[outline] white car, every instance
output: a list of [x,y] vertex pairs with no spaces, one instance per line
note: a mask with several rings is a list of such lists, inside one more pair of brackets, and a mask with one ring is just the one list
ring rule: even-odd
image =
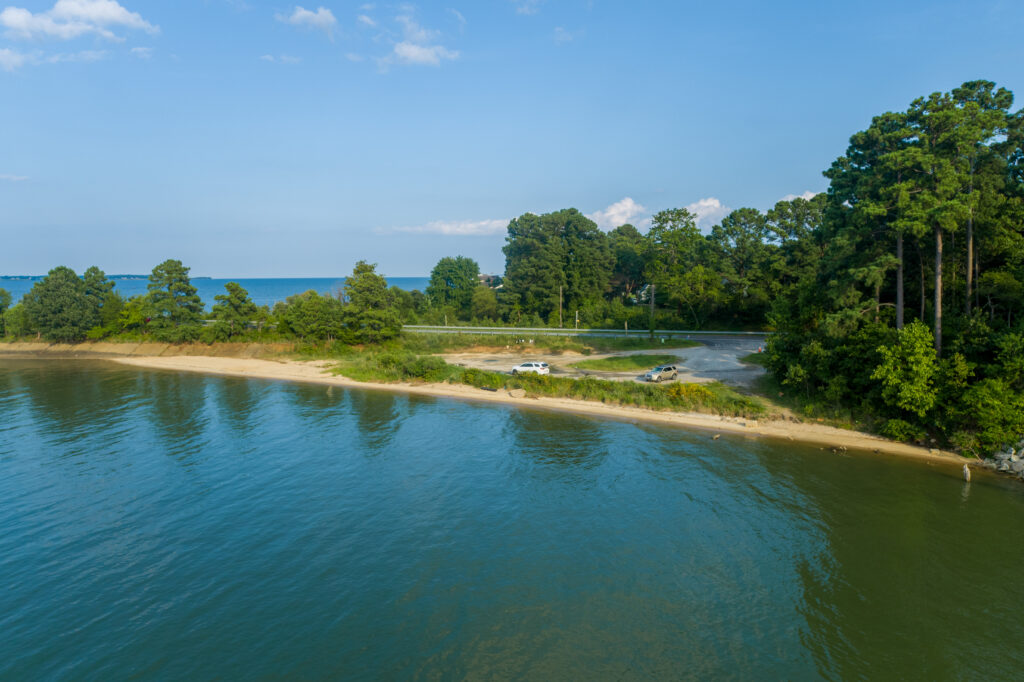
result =
[[542,362],[525,362],[518,365],[511,370],[511,374],[514,375],[532,373],[540,375],[549,375],[549,367],[548,363]]

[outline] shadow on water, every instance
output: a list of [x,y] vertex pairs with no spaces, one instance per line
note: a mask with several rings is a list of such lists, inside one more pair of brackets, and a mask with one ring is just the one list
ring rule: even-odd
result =
[[527,458],[536,466],[545,469],[580,469],[585,470],[598,468],[608,456],[608,445],[604,436],[604,425],[597,421],[560,413],[526,409],[513,409],[508,411],[508,418],[501,434],[514,445],[514,451]]
[[245,379],[223,378],[218,381],[211,381],[213,397],[213,403],[216,407],[219,419],[226,424],[238,435],[244,435],[255,427],[255,417],[259,410],[262,401],[266,399],[270,389],[266,384]]
[[39,429],[39,434],[50,446],[58,449],[63,457],[73,457],[88,453],[82,446],[82,437],[97,428],[119,433],[121,428],[120,417],[133,402],[133,396],[125,390],[128,383],[123,374],[112,372],[103,364],[52,361],[13,361],[12,366],[18,368],[17,372],[4,372],[6,386],[4,390],[23,395],[25,404]]
[[211,382],[204,377],[184,373],[144,371],[135,373],[136,393],[148,400],[148,410],[149,418],[165,454],[187,467],[196,463],[196,458],[202,449],[210,419],[212,396]]
[[1024,666],[1024,655],[1019,647],[1007,647],[1006,643],[1024,641],[1024,595],[1019,589],[1003,589],[1018,584],[1024,560],[1024,545],[1008,526],[1007,502],[1018,509],[1015,524],[1024,518],[1024,491],[1013,492],[981,481],[964,485],[949,467],[862,454],[839,456],[807,446],[796,446],[800,457],[766,450],[759,458],[765,470],[800,493],[801,514],[813,518],[823,540],[816,554],[797,564],[802,594],[799,605],[807,624],[800,637],[821,675],[835,679],[916,679],[1013,678]]
[[351,390],[347,392],[351,413],[355,415],[355,423],[361,443],[373,454],[380,454],[390,446],[402,423],[402,411],[413,409],[407,397],[400,397],[392,393],[383,391]]

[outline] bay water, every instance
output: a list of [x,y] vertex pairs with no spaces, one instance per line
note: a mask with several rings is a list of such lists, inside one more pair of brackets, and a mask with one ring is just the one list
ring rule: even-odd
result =
[[134,369],[100,361],[0,360],[0,679],[564,679],[731,678],[784,679],[1013,679],[1024,669],[1024,491],[1018,483],[983,475],[965,484],[954,467],[853,452],[844,457],[810,446],[613,421],[535,410],[371,391]]

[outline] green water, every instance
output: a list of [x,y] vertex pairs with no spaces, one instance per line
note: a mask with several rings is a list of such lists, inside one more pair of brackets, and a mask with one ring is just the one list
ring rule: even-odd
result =
[[596,420],[554,413],[314,386],[135,370],[100,362],[0,361],[0,679],[510,679],[756,678],[761,679],[1014,679],[1024,668],[1024,486],[987,476],[964,485],[956,469],[866,455],[837,456],[811,447]]

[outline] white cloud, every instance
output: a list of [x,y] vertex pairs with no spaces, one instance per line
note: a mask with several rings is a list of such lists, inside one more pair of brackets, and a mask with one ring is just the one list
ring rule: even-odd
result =
[[362,24],[368,27],[377,27],[377,22],[373,19],[367,15],[362,14],[357,16],[357,21]]
[[107,51],[103,50],[85,50],[74,53],[60,53],[47,56],[39,59],[37,63],[45,63],[49,64],[69,62],[93,62],[105,59],[108,55]]
[[324,31],[333,40],[333,31],[338,22],[330,9],[321,6],[315,11],[308,10],[300,6],[296,6],[291,15],[276,14],[276,19],[281,22],[296,26],[306,27]]
[[131,54],[141,59],[149,59],[153,56],[154,48],[150,47],[133,47],[130,51]]
[[425,46],[403,41],[394,46],[394,57],[399,63],[439,66],[442,60],[453,60],[458,58],[460,52],[449,50],[441,45]]
[[29,178],[26,176],[21,176],[10,174],[0,174],[0,181],[11,182],[20,182],[27,181]]
[[0,49],[0,69],[11,72],[21,67],[29,60],[25,54],[6,48]]
[[452,8],[448,8],[448,12],[455,18],[459,25],[459,30],[462,31],[466,25],[467,21],[463,15],[457,10]]
[[553,39],[556,44],[564,44],[573,41],[581,33],[578,31],[571,31],[559,26],[554,29]]
[[526,15],[533,15],[537,13],[544,0],[510,0],[515,6],[517,14]]
[[586,215],[602,229],[607,231],[628,223],[634,224],[646,222],[645,216],[647,209],[636,202],[630,197],[626,197],[621,200],[612,204],[605,209]]
[[791,201],[797,198],[800,198],[808,201],[816,196],[819,193],[808,190],[799,195],[792,194],[788,194],[779,201]]
[[272,63],[288,64],[289,65],[297,64],[301,62],[300,58],[284,54],[277,56],[266,54],[259,57],[260,60]]
[[718,222],[724,217],[730,213],[731,209],[721,203],[719,199],[712,197],[699,199],[699,200],[684,207],[696,217],[696,224],[702,228],[710,227]]
[[426,234],[434,234],[448,236],[486,236],[504,233],[510,220],[482,220],[480,221],[434,221],[418,226],[390,228],[381,228],[375,231],[382,234],[393,233]]
[[58,0],[52,8],[44,12],[34,13],[26,9],[9,6],[0,11],[0,26],[4,27],[8,36],[29,39],[44,38],[71,39],[90,34],[95,34],[110,40],[121,41],[125,39],[115,34],[113,29],[141,30],[151,34],[159,33],[159,27],[147,22],[137,13],[131,12],[114,0]]
[[411,17],[407,15],[400,15],[396,17],[396,21],[402,25],[406,42],[418,44],[428,43],[434,40],[439,36],[439,32],[435,30],[425,28],[419,24]]

